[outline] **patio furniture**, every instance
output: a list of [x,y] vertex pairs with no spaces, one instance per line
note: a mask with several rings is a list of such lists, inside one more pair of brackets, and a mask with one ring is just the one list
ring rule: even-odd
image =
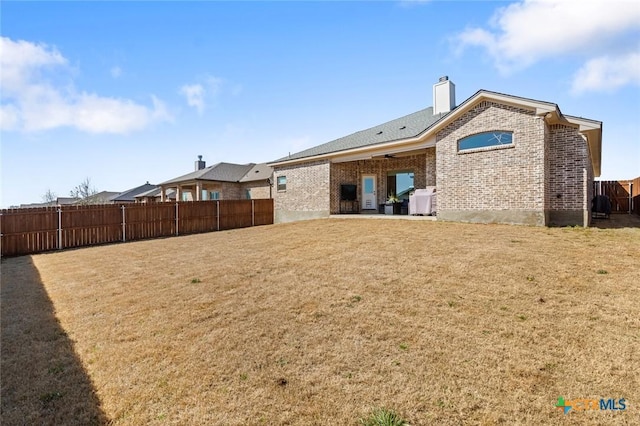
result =
[[410,195],[409,200],[409,215],[434,215],[436,212],[437,200],[436,187],[432,186],[424,189],[416,189],[413,194]]

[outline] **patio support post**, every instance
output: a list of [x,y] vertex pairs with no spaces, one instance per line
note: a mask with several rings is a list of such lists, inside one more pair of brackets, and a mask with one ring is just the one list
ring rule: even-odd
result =
[[201,201],[202,185],[202,183],[200,182],[196,182],[196,186],[195,190],[196,192],[195,201]]
[[160,188],[161,191],[160,196],[160,200],[161,202],[165,202],[165,187],[161,185]]

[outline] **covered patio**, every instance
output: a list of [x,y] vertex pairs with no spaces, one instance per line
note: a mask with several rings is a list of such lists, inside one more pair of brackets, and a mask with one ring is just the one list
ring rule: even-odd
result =
[[406,152],[383,154],[364,159],[346,161],[337,159],[332,161],[330,165],[330,215],[351,214],[355,213],[376,215],[384,212],[384,206],[390,199],[400,205],[403,210],[397,209],[396,214],[408,214],[406,208],[410,193],[414,190],[436,185],[436,174],[435,147]]

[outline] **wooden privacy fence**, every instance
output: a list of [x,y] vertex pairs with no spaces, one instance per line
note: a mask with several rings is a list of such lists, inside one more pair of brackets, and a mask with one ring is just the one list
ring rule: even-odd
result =
[[273,199],[257,199],[255,200],[229,200],[165,203],[112,205],[68,206],[22,209],[0,210],[0,252],[2,256],[22,255],[53,250],[87,246],[101,244],[215,231],[270,224],[273,224]]
[[612,213],[631,213],[640,214],[640,176],[632,180],[606,181],[594,181],[594,194],[599,195],[607,195],[611,201]]

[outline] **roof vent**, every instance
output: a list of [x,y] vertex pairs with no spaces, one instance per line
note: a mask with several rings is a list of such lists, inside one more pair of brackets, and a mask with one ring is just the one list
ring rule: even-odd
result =
[[406,129],[406,126],[402,126],[401,128],[400,126],[400,130]]
[[449,80],[448,76],[442,76],[439,80],[433,87],[433,114],[447,113],[448,112],[455,108],[455,85]]
[[379,135],[383,133],[383,131],[379,131],[375,134]]

